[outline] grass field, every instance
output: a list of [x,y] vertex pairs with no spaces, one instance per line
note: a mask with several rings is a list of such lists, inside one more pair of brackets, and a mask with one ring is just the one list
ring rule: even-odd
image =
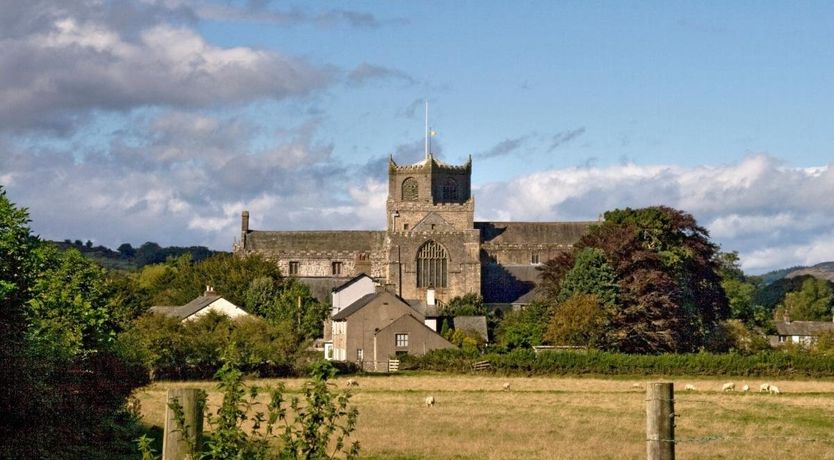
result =
[[[360,412],[356,437],[362,445],[362,457],[382,459],[550,459],[645,458],[645,383],[649,381],[673,381],[676,389],[676,453],[679,458],[765,459],[770,458],[834,458],[834,381],[769,381],[779,386],[784,394],[772,395],[755,392],[765,380],[733,378],[718,380],[674,378],[669,379],[551,378],[497,377],[422,374],[356,377],[359,382],[352,400]],[[220,399],[213,382],[163,382],[150,385],[137,393],[146,424],[162,426],[164,416],[164,401],[167,388],[185,386],[209,390],[209,405],[216,405]],[[753,392],[721,393],[721,385],[733,380],[738,390],[747,382]],[[282,380],[290,391],[298,391],[303,380]],[[433,395],[438,403],[432,408],[425,408],[422,403],[427,395]],[[280,380],[259,380],[248,382],[260,386],[274,384]],[[695,384],[697,392],[683,392],[684,384]],[[511,391],[501,390],[504,382],[510,382]],[[335,383],[343,388],[346,379],[336,379]]]

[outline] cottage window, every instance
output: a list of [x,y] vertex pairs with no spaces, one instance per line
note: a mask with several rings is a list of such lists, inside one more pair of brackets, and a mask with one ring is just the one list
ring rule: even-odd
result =
[[337,275],[341,275],[342,266],[342,262],[340,261],[335,261],[333,262],[332,263],[332,275],[337,276]]
[[299,274],[299,270],[300,264],[298,261],[290,261],[289,264],[289,275],[297,275]]
[[538,253],[533,253],[531,256],[531,264],[539,264],[540,262]]
[[448,254],[444,247],[433,241],[428,241],[420,247],[417,253],[417,288],[437,287],[438,288],[447,287],[447,276]]
[[404,334],[395,334],[395,344],[397,348],[403,348],[408,347],[408,334],[406,333]]
[[403,226],[403,230],[406,231],[409,229],[409,225],[408,223],[404,223]]
[[409,177],[404,180],[402,184],[402,201],[417,201],[419,197],[419,189],[417,180],[413,177]]
[[360,348],[356,350],[357,361],[362,362],[364,358],[363,348]]

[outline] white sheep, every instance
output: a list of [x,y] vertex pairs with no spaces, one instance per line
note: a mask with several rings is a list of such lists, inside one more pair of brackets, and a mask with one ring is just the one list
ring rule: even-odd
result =
[[722,391],[735,391],[735,386],[734,382],[727,382],[729,383],[725,383],[722,387]]
[[686,384],[685,387],[685,391],[696,391],[696,388],[694,384]]
[[435,403],[435,399],[433,396],[429,396],[425,398],[425,403],[426,407],[433,407],[433,406]]
[[774,385],[770,385],[769,388],[770,395],[771,394],[775,394],[777,395],[781,393],[778,387]]
[[503,389],[503,391],[510,391],[510,388],[511,386],[509,382],[505,382],[502,387]]
[[749,392],[750,388],[748,384],[744,384],[746,385],[743,385],[742,390],[744,392]]
[[630,386],[633,388],[637,389],[641,389],[642,387],[643,386],[639,383],[634,383]]
[[771,387],[772,386],[768,383],[764,383],[760,385],[760,392],[769,392]]
[[359,385],[357,381],[354,379],[348,379],[346,382],[346,386],[351,387],[357,386]]

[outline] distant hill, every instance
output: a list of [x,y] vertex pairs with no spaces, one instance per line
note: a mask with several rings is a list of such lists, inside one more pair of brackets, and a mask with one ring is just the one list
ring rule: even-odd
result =
[[198,261],[223,252],[210,250],[203,246],[181,247],[162,247],[153,242],[146,242],[136,249],[127,243],[123,244],[116,250],[111,249],[101,245],[95,246],[89,241],[83,243],[79,240],[72,241],[68,239],[62,242],[52,241],[59,249],[64,250],[74,248],[78,250],[84,255],[95,261],[104,267],[113,270],[126,270],[137,269],[149,264],[162,263],[170,257],[177,257],[184,254],[191,254],[192,260]]
[[830,281],[834,281],[834,262],[823,262],[810,267],[804,267],[798,268],[788,273],[785,277],[790,278],[806,275],[809,275],[819,279],[825,279]]
[[794,266],[769,272],[758,276],[764,284],[770,284],[778,280],[785,278],[791,278],[799,276],[808,275],[821,279],[825,279],[830,281],[834,281],[834,262],[824,262],[811,266]]

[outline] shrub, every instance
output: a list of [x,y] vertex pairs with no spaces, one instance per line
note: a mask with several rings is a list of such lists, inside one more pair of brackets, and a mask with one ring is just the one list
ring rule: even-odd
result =
[[300,354],[294,333],[287,331],[283,324],[273,325],[264,320],[253,316],[232,320],[223,315],[209,313],[193,321],[181,322],[177,319],[155,314],[144,315],[134,322],[131,327],[118,337],[119,348],[133,359],[143,363],[154,378],[209,378],[223,366],[222,351],[231,348],[235,352],[234,360],[243,372],[266,376],[282,376],[298,374],[305,366],[304,359],[297,363]]
[[[261,390],[256,387],[247,387],[243,382],[243,373],[231,359],[219,369],[216,376],[220,381],[217,386],[223,393],[223,401],[214,415],[207,411],[205,393],[200,400],[205,419],[213,430],[203,440],[186,438],[194,457],[208,460],[243,459],[333,459],[343,456],[347,459],[355,459],[361,450],[358,441],[348,442],[356,427],[358,410],[350,405],[350,390],[332,392],[328,382],[337,371],[329,362],[321,361],[311,368],[310,378],[303,387],[304,398],[293,397],[288,401],[284,399],[285,387],[267,388],[271,398],[264,413],[256,400]],[[159,458],[151,448],[151,439],[143,436],[137,442],[143,460],[154,460]],[[185,421],[181,406],[175,402],[171,404],[179,430],[186,434]],[[233,346],[227,350],[227,358],[237,355]],[[248,433],[242,426],[247,423],[252,423]]]
[[834,376],[834,356],[804,351],[769,350],[747,355],[732,353],[721,354],[707,353],[647,355],[617,353],[598,351],[579,352],[571,351],[546,351],[538,354],[529,349],[516,349],[506,353],[471,354],[461,350],[448,349],[432,351],[421,357],[409,357],[401,362],[401,368],[406,369],[457,372],[471,372],[472,363],[482,360],[490,360],[494,372],[510,374],[539,375],[589,374],[610,375],[698,375],[711,376],[732,375],[772,377],[819,377]]

